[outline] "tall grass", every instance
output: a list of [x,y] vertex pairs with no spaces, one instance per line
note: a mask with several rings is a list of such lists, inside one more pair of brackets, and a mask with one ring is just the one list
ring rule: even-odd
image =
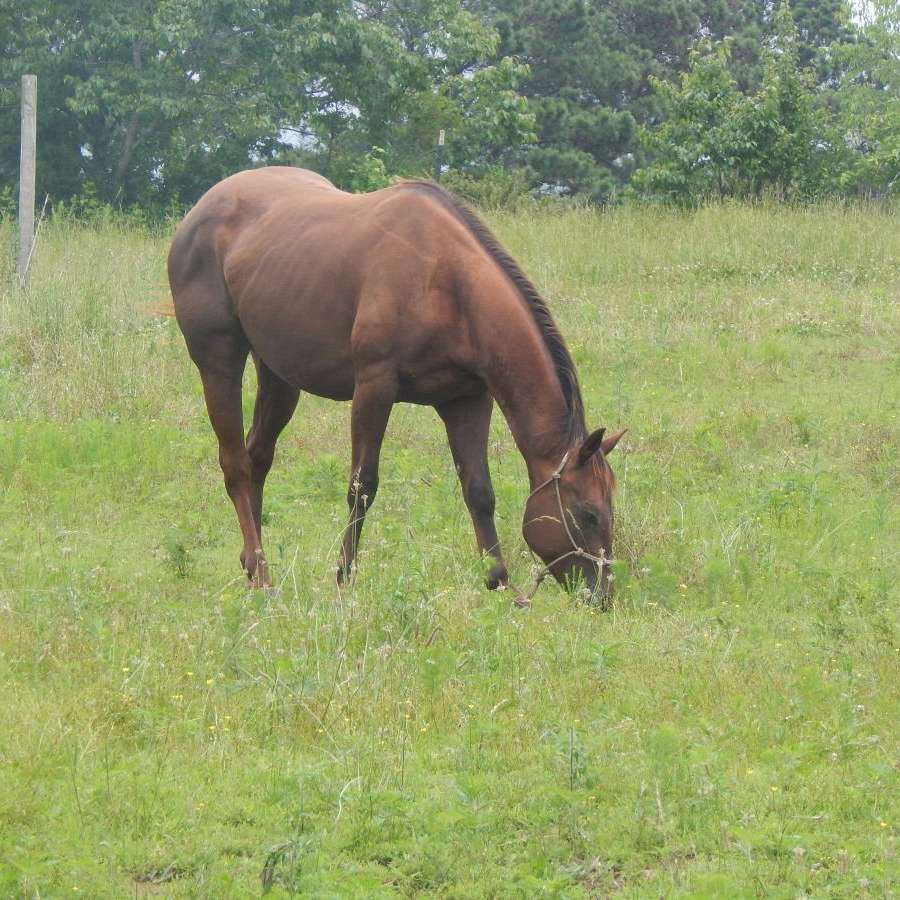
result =
[[[578,362],[591,424],[632,429],[612,460],[618,476],[619,592],[610,614],[577,605],[550,585],[541,589],[531,612],[513,611],[506,596],[486,592],[442,428],[431,411],[401,406],[391,419],[378,502],[369,518],[356,586],[340,593],[332,582],[348,466],[347,407],[306,396],[283,439],[267,491],[266,542],[281,594],[273,599],[246,592],[238,570],[239,533],[223,489],[197,378],[173,321],[154,312],[165,295],[166,237],[121,223],[50,222],[42,232],[30,294],[8,288],[0,298],[0,490],[4,527],[0,543],[0,894],[29,896],[248,896],[269,888],[273,896],[886,896],[898,877],[898,452],[900,237],[893,214],[875,209],[730,206],[682,214],[650,209],[493,214],[491,223],[547,296]],[[490,444],[501,531],[519,582],[531,576],[517,528],[527,489],[523,465],[499,415]]]

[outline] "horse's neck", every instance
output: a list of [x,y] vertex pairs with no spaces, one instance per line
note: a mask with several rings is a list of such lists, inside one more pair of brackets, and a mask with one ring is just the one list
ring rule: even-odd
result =
[[532,486],[547,477],[548,471],[555,469],[568,447],[568,436],[563,426],[566,419],[567,406],[560,382],[542,335],[521,298],[514,296],[514,303],[506,305],[502,323],[483,329],[481,339],[488,361],[485,376],[489,390],[501,409],[528,468]]

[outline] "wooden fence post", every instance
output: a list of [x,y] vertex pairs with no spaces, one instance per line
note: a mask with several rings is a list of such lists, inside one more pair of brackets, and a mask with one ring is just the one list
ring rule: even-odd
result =
[[28,286],[30,265],[34,236],[36,158],[36,109],[37,77],[33,75],[23,75],[22,80],[20,178],[19,196],[17,273],[23,288]]
[[445,129],[439,129],[438,140],[435,152],[434,173],[434,181],[440,183],[443,166],[445,138]]

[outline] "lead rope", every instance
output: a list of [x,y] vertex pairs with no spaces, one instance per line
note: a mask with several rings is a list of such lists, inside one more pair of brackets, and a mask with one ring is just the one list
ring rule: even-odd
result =
[[513,602],[515,606],[522,608],[531,606],[531,602],[538,589],[554,566],[563,560],[573,555],[588,559],[600,567],[601,579],[603,566],[615,562],[604,555],[597,556],[588,552],[577,543],[569,528],[561,497],[561,493],[559,485],[561,476],[569,459],[571,451],[567,451],[563,457],[559,465],[549,478],[533,489],[526,500],[526,505],[529,500],[550,484],[554,485],[560,516],[560,521],[573,548],[542,567],[535,577],[535,584],[527,595],[517,590],[518,595]]

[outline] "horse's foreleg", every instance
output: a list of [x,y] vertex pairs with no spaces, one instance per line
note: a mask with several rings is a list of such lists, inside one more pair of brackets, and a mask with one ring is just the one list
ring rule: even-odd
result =
[[337,569],[337,584],[343,584],[350,579],[367,510],[372,506],[378,487],[378,468],[380,451],[391,410],[397,395],[397,383],[394,375],[381,375],[362,379],[358,376],[352,402],[351,424],[352,460],[350,484],[348,494],[349,520],[343,536],[342,547]]
[[278,436],[291,419],[299,399],[300,391],[285,382],[276,375],[259,359],[255,358],[257,373],[257,394],[254,408],[253,421],[246,443],[251,464],[250,483],[251,506],[258,536],[262,538],[262,506],[264,483],[272,465]]
[[495,498],[487,462],[487,449],[493,401],[488,393],[479,396],[465,398],[437,407],[437,411],[444,422],[451,450],[459,477],[465,502],[473,522],[477,544],[481,553],[492,560],[486,578],[487,585],[491,590],[508,584],[508,576],[494,522]]

